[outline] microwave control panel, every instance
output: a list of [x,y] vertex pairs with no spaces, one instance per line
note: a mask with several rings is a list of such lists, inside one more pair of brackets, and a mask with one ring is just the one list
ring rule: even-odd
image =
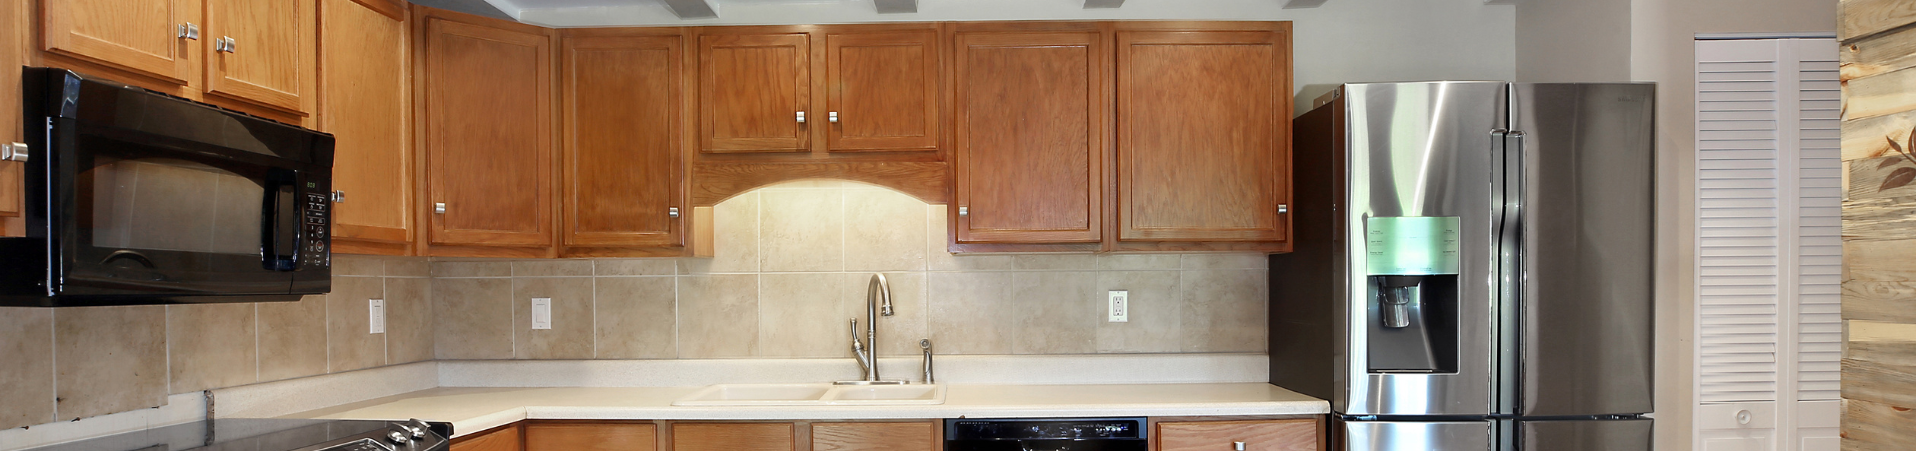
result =
[[307,192],[305,205],[303,209],[302,240],[300,263],[305,267],[321,267],[329,265],[330,255],[328,251],[329,211],[331,200],[322,190],[312,190]]

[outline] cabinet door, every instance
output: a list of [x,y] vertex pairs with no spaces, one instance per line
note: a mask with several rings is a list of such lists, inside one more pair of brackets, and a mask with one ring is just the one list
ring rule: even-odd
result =
[[[22,102],[21,70],[0,70],[0,139],[10,143],[24,140],[21,127]],[[4,218],[19,216],[23,208],[24,164],[20,162],[0,161],[0,236],[9,236],[9,220]],[[0,68],[16,68],[29,64],[25,43],[30,38],[26,35],[31,27],[15,26],[0,31]],[[25,25],[33,7],[25,2],[0,3],[0,24]]]
[[520,426],[517,424],[475,436],[456,439],[452,444],[449,451],[519,451],[523,449],[521,437]]
[[933,451],[935,437],[931,423],[918,422],[912,423],[812,423],[813,451]]
[[528,424],[526,428],[525,451],[654,451],[657,447],[657,427],[652,424]]
[[1277,241],[1285,239],[1287,224],[1278,212],[1279,205],[1288,201],[1288,66],[1288,45],[1278,33],[1251,31],[1186,32],[1139,32],[1118,33],[1117,166],[1119,240],[1141,241]]
[[[203,38],[207,51],[207,92],[239,99],[290,112],[306,112],[302,97],[306,95],[305,82],[313,70],[315,27],[315,0],[260,1],[256,0],[206,0],[207,24]],[[230,46],[223,49],[216,43],[227,38]]]
[[706,35],[700,37],[700,87],[701,149],[706,152],[803,152],[809,150],[809,123],[820,118],[809,118],[810,96],[810,46],[808,33],[762,35]]
[[794,451],[794,432],[792,423],[681,423],[672,426],[672,451]]
[[938,97],[939,57],[936,32],[931,30],[881,33],[831,34],[826,36],[828,107],[826,118],[828,150],[834,152],[884,150],[937,150],[940,110]]
[[678,206],[682,97],[682,45],[680,36],[644,36],[640,37],[568,37],[563,45],[562,96],[565,131],[564,170],[565,207],[564,242],[569,246],[679,246],[682,221],[669,212]]
[[[334,187],[345,197],[334,207],[334,240],[358,240],[401,244],[411,240],[414,189],[409,127],[410,105],[408,43],[404,9],[375,10],[356,0],[321,0],[322,80],[326,92],[320,110],[322,127],[335,136]],[[390,0],[364,0],[371,5]]]
[[431,214],[429,237],[431,244],[515,246],[551,246],[551,166],[552,162],[551,117],[551,61],[549,36],[433,18],[429,20],[426,41],[426,153],[430,202],[445,204],[444,212]]
[[[1322,449],[1319,443],[1319,421],[1312,419],[1256,421],[1171,422],[1158,423],[1160,451],[1206,451],[1242,449],[1248,451],[1316,451]],[[1243,442],[1244,448],[1235,448],[1237,442]]]
[[1098,242],[1101,237],[1101,208],[1103,188],[1102,143],[1105,122],[1100,37],[1098,33],[960,33],[955,51],[956,201],[960,211],[955,216],[958,243],[1047,243]]
[[184,85],[191,72],[190,46],[211,41],[202,36],[201,41],[190,41],[179,36],[178,26],[184,23],[185,11],[200,4],[191,0],[42,0],[43,19],[42,40],[46,50],[111,65]]

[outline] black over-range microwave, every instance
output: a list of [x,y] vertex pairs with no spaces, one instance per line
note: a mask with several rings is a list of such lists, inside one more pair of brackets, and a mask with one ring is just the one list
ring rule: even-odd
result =
[[331,135],[60,69],[24,68],[23,113],[30,156],[25,168],[25,237],[0,238],[0,305],[57,307],[146,304],[287,301],[330,291],[329,227],[334,140]]

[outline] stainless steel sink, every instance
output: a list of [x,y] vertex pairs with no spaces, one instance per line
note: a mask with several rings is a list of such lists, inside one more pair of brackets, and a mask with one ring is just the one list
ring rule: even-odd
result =
[[673,406],[818,406],[841,405],[936,405],[944,403],[946,386],[934,384],[837,386],[826,384],[719,384],[703,388],[673,402]]

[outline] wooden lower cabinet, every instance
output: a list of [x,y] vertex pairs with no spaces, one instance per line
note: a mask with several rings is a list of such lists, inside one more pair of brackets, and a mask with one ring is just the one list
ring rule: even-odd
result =
[[[1317,451],[1323,449],[1321,434],[1322,424],[1320,418],[1238,421],[1220,421],[1156,422],[1158,451],[1218,451],[1242,449],[1248,451]],[[1237,442],[1245,443],[1243,448],[1234,447]]]
[[795,425],[791,423],[678,423],[672,425],[672,451],[793,451],[795,443]]
[[868,422],[864,423],[812,423],[812,451],[931,451],[941,448],[936,446],[938,438],[936,430],[932,422]]
[[534,423],[525,426],[525,451],[656,451],[658,444],[658,428],[655,424],[637,423]]
[[453,440],[450,451],[519,451],[523,450],[523,444],[520,424],[513,424],[508,426],[470,436],[457,438]]

